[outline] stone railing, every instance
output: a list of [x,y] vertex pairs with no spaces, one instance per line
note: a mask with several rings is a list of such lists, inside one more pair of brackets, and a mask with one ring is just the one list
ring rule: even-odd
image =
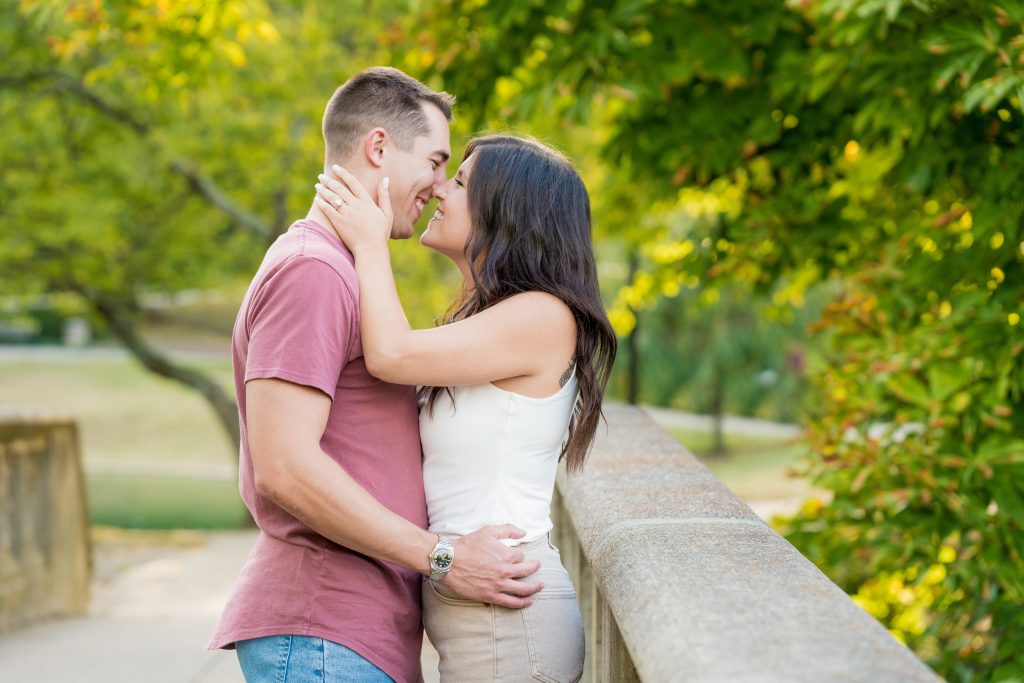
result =
[[931,682],[941,680],[783,538],[776,533],[638,408],[607,406],[608,430],[601,426],[596,446],[582,474],[570,476],[560,473],[554,506],[554,539],[577,588],[587,633],[587,660],[584,681],[707,682],[733,681],[784,682]]
[[44,617],[85,612],[88,606],[91,563],[85,495],[76,425],[72,420],[0,414],[0,633]]

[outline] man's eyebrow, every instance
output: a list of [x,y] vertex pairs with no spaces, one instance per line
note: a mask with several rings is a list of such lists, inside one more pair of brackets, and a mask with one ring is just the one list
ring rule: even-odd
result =
[[442,150],[436,150],[430,155],[439,157],[443,162],[447,162],[450,157],[450,153],[446,151]]

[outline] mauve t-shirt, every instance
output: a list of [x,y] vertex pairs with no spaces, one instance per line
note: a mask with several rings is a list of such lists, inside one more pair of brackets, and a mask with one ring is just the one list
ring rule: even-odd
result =
[[276,378],[319,389],[333,399],[321,446],[324,452],[385,506],[422,528],[427,524],[422,475],[422,463],[414,388],[382,382],[366,372],[359,335],[358,284],[352,256],[334,232],[310,220],[297,221],[270,248],[243,301],[233,332],[233,371],[241,425],[240,492],[261,531],[209,645],[213,648],[230,647],[238,640],[283,634],[320,637],[345,645],[365,657],[397,681],[419,681],[422,632],[420,617],[420,575],[347,549],[327,539],[256,491],[247,437],[245,382],[260,378]]

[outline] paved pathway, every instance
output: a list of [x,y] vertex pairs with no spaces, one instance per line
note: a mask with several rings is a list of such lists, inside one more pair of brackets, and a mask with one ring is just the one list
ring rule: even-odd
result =
[[[727,415],[724,419],[724,431],[728,434],[744,434],[762,436],[776,436],[782,438],[790,438],[800,435],[802,431],[798,425],[765,421],[759,419]],[[709,431],[713,429],[713,420],[712,416],[688,413],[652,406],[641,406],[662,428],[702,431]]]
[[[141,683],[244,683],[233,652],[203,649],[255,538],[254,531],[209,533],[189,532],[162,543],[138,542],[129,532],[120,539],[96,544],[96,575],[90,612],[84,617],[53,620],[0,636],[0,681],[16,683]],[[423,658],[427,683],[436,682],[436,653],[426,643]]]
[[152,683],[243,683],[233,653],[207,651],[203,648],[254,538],[253,531],[201,534],[198,547],[149,543],[101,543],[96,546],[96,570],[90,612],[85,617],[54,620],[0,636],[0,681],[74,681],[84,683],[113,683],[145,681]]
[[[133,355],[123,347],[113,345],[109,346],[92,346],[81,348],[56,345],[0,345],[0,363],[68,363],[120,361],[134,359]],[[230,345],[228,341],[224,350],[215,351],[211,350],[179,349],[160,348],[176,358],[197,361],[209,360],[216,361],[230,361]]]

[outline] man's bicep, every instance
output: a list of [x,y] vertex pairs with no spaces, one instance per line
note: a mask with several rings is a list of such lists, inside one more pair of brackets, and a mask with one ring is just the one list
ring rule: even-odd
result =
[[302,257],[293,259],[268,279],[258,303],[253,305],[247,313],[248,325],[248,340],[245,363],[245,380],[275,378],[306,386],[318,388],[329,396],[333,395],[345,364],[353,354],[358,338],[357,322],[352,315],[358,307],[350,289],[335,269],[316,258]]
[[331,406],[331,398],[318,389],[274,378],[249,380],[246,384],[246,427],[254,471],[258,477],[262,474],[271,475],[277,467],[285,464],[297,454],[317,448],[325,430]]

